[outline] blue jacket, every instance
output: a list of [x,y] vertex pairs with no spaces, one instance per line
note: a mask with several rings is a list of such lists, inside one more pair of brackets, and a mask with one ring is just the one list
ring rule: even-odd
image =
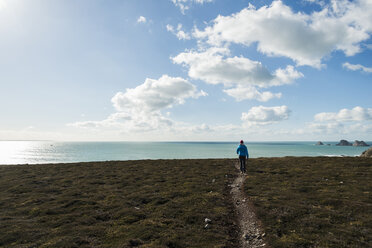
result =
[[240,156],[244,156],[248,158],[249,158],[248,150],[246,146],[244,144],[240,144],[237,149],[237,154]]

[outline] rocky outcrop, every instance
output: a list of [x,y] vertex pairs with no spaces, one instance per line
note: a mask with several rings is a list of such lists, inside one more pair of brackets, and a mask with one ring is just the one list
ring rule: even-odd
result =
[[318,145],[325,145],[320,141],[319,141],[315,144]]
[[352,146],[352,144],[346,140],[339,140],[341,141],[337,144],[335,145],[338,146]]
[[363,141],[354,140],[356,141],[353,143],[353,146],[370,146],[367,144]]
[[360,156],[363,157],[372,157],[372,147],[362,153]]

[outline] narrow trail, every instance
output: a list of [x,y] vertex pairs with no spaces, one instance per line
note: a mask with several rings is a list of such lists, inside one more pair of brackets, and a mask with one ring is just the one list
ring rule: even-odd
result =
[[251,204],[248,199],[244,193],[243,188],[244,181],[246,176],[240,173],[239,165],[238,163],[234,165],[239,171],[238,175],[231,186],[231,190],[230,192],[236,209],[239,222],[240,232],[240,248],[254,248],[265,247],[267,246],[264,240],[265,235],[260,228],[258,221],[255,214],[252,209]]

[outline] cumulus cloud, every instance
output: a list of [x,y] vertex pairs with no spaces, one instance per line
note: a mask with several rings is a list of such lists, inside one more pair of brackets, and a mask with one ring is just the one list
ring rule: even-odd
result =
[[338,112],[325,112],[319,113],[314,116],[315,121],[323,122],[332,121],[336,122],[355,121],[372,121],[372,108],[363,108],[359,106],[358,106],[351,109],[342,109]]
[[238,100],[251,99],[256,99],[260,101],[267,101],[272,98],[277,98],[281,97],[281,93],[272,93],[268,91],[261,92],[256,88],[265,88],[287,84],[291,84],[294,80],[304,76],[303,74],[295,70],[292,66],[288,66],[284,69],[278,69],[272,73],[258,61],[253,61],[244,57],[227,57],[230,53],[229,48],[219,48],[213,47],[201,52],[195,51],[190,51],[181,53],[176,56],[171,58],[174,63],[181,64],[189,69],[188,74],[192,79],[199,79],[211,84],[222,84],[226,87],[225,92]]
[[243,86],[236,86],[238,87],[227,89],[225,89],[224,92],[233,97],[238,101],[241,101],[247,99],[255,99],[262,102],[266,102],[274,98],[281,98],[283,94],[279,93],[273,93],[269,91],[260,92],[256,87],[250,86],[241,87]]
[[193,3],[202,4],[211,2],[214,0],[171,0],[175,5],[175,6],[179,7],[182,13],[185,14],[185,11],[188,10]]
[[346,61],[343,65],[343,67],[348,69],[349,70],[355,71],[360,70],[366,73],[372,73],[372,67],[366,67],[362,65],[358,64],[351,64],[347,62]]
[[157,80],[147,78],[144,83],[132,89],[127,89],[126,92],[118,92],[111,100],[116,110],[124,112],[130,110],[136,112],[149,112],[171,107],[176,104],[183,104],[186,98],[192,97],[196,98],[206,93],[196,91],[196,86],[184,79],[179,77],[169,77],[168,75],[164,75]]
[[290,58],[299,65],[307,65],[320,68],[322,64],[322,59],[333,51],[340,50],[344,52],[347,56],[351,56],[361,51],[360,43],[368,39],[372,30],[372,2],[368,0],[362,0],[350,2],[346,0],[333,0],[320,11],[309,14],[298,12],[296,13],[289,7],[278,0],[272,2],[271,6],[264,6],[258,9],[251,5],[237,13],[227,16],[219,16],[214,20],[212,25],[208,26],[203,30],[195,29],[193,34],[197,39],[206,40],[210,45],[217,46],[232,43],[242,44],[248,46],[257,42],[257,50],[270,56],[282,56]]
[[144,16],[140,16],[137,20],[138,23],[146,23],[147,21],[147,20]]
[[100,121],[87,121],[70,124],[70,126],[90,128],[99,128],[114,127],[129,131],[150,131],[156,129],[169,127],[173,125],[173,121],[163,115],[161,111],[168,108],[171,108],[175,105],[183,104],[187,98],[195,98],[208,95],[203,91],[197,91],[196,86],[184,79],[179,77],[172,77],[165,75],[156,80],[147,78],[144,83],[134,88],[126,89],[126,92],[119,92],[114,95],[111,100],[117,112],[110,115],[107,119]]
[[166,28],[168,29],[166,30],[174,34],[180,40],[187,40],[191,39],[191,35],[182,30],[182,24],[178,24],[176,29],[172,25],[168,24],[167,24]]
[[264,125],[271,124],[288,119],[291,112],[287,106],[283,105],[283,106],[268,107],[260,106],[256,106],[251,108],[248,112],[244,113],[242,113],[241,119],[247,123],[249,124],[258,125]]
[[[372,129],[372,108],[365,108],[358,106],[351,109],[342,109],[337,112],[325,112],[319,113],[314,116],[314,122],[308,123],[305,129],[301,130],[301,133],[311,135],[313,134],[326,135],[336,140],[340,138],[340,134],[344,138],[348,136],[354,139],[359,135],[360,139],[366,139],[365,134],[369,134]],[[318,137],[324,137],[323,135]]]
[[146,115],[142,115],[138,114],[130,115],[127,113],[121,113],[120,112],[111,114],[108,118],[100,121],[85,121],[68,124],[68,126],[91,129],[114,129],[121,130],[124,132],[143,132],[152,131],[156,129],[167,129],[173,125],[173,121],[164,117],[160,112],[149,113]]

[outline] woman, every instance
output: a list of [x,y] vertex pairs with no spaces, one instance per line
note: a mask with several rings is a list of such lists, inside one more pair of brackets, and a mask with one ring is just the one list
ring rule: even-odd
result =
[[240,167],[241,173],[246,173],[246,159],[250,158],[249,157],[248,150],[246,146],[245,145],[243,139],[242,141],[241,139],[240,144],[237,149],[237,153],[239,156],[240,163]]

